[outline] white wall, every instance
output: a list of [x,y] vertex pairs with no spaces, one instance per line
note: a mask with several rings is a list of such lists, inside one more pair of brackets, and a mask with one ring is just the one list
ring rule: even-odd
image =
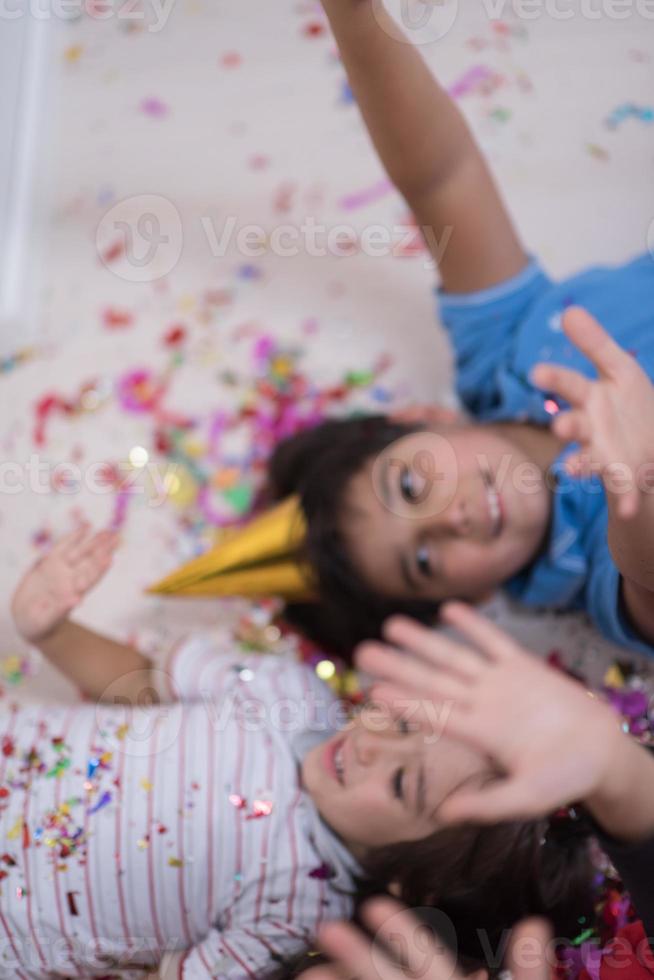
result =
[[6,354],[28,345],[36,330],[37,297],[41,273],[39,255],[42,236],[37,233],[43,217],[43,203],[46,191],[45,168],[38,166],[43,148],[48,104],[51,97],[49,66],[50,41],[54,32],[51,21],[41,21],[24,13],[16,19],[0,19],[0,354]]

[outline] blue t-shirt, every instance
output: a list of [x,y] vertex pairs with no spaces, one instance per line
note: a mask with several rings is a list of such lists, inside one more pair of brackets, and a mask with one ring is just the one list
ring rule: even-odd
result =
[[[481,421],[522,421],[545,425],[551,422],[554,399],[533,386],[529,374],[538,362],[552,361],[596,378],[595,366],[570,343],[562,330],[562,315],[567,307],[578,304],[591,312],[624,349],[632,353],[654,382],[654,259],[648,254],[618,268],[593,268],[560,283],[553,283],[534,260],[513,279],[489,289],[463,296],[439,293],[440,317],[452,340],[456,358],[457,390],[465,407]],[[554,498],[551,531],[546,547],[535,561],[507,584],[508,592],[527,606],[587,611],[601,632],[612,641],[639,652],[654,653],[654,647],[643,640],[630,625],[620,600],[620,574],[610,554],[607,537],[608,515],[605,492],[599,478],[573,479],[566,475],[563,461],[575,447],[569,447],[554,464],[558,482]],[[559,407],[568,407],[557,398]]]

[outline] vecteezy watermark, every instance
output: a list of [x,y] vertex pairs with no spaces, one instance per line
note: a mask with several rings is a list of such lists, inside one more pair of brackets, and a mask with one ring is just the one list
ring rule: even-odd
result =
[[577,17],[590,21],[598,21],[604,19],[619,21],[637,16],[649,21],[654,20],[654,0],[480,0],[490,21],[499,21],[510,15],[522,21],[534,21],[545,17],[557,21],[567,21]]
[[372,7],[376,19],[385,32],[394,39],[404,43],[419,44],[434,43],[447,35],[456,22],[459,8],[458,0],[373,0]]
[[184,241],[182,220],[178,210],[171,201],[161,195],[143,194],[125,199],[112,206],[101,219],[96,232],[96,245],[99,257],[105,266],[118,277],[126,281],[137,283],[153,282],[164,277],[174,269],[182,256]]
[[374,258],[396,255],[416,254],[422,250],[429,255],[425,263],[430,267],[440,261],[451,239],[453,228],[446,225],[439,241],[431,227],[401,224],[390,227],[382,224],[366,225],[362,230],[345,223],[330,225],[320,223],[308,215],[301,224],[283,223],[267,231],[263,226],[251,224],[239,226],[237,219],[231,215],[219,229],[211,218],[203,217],[201,223],[213,258],[223,258],[233,245],[239,254],[248,258],[260,258],[268,252],[283,258],[292,258],[304,254],[314,258],[339,257],[361,254]]
[[[377,456],[372,466],[371,477],[372,490],[377,500],[393,515],[411,520],[422,520],[444,514],[457,499],[460,483],[461,469],[457,452],[452,441],[444,434],[421,430],[402,437]],[[490,506],[506,512],[507,498],[514,494],[532,496],[547,491],[558,496],[569,495],[579,488],[587,495],[597,496],[606,493],[613,496],[629,494],[635,490],[646,496],[654,494],[654,461],[645,461],[635,468],[619,460],[601,467],[589,460],[584,460],[584,477],[572,478],[567,474],[564,458],[557,459],[545,473],[535,462],[507,453],[492,459],[481,452],[470,458],[471,474],[487,485]]]
[[14,21],[27,16],[39,21],[57,20],[73,21],[85,16],[92,20],[103,21],[114,19],[125,23],[136,24],[149,33],[159,33],[166,26],[176,0],[0,0],[0,20]]
[[453,962],[458,952],[458,938],[455,924],[445,912],[437,908],[412,908],[411,920],[407,920],[407,912],[401,911],[389,917],[377,934],[375,943],[371,946],[371,961],[379,978],[390,976],[389,961],[404,965],[410,964],[410,972],[405,974],[418,980],[429,980],[430,976],[447,980],[454,975]]
[[70,462],[53,463],[33,453],[26,462],[6,461],[0,462],[0,496],[15,496],[26,491],[38,495],[50,495],[53,491],[59,494],[73,496],[85,491],[95,495],[107,495],[119,492],[145,497],[148,507],[154,508],[163,505],[178,484],[180,467],[176,464],[161,465],[151,462],[137,467],[128,462],[109,465],[105,462],[91,463],[83,467]]
[[[478,0],[478,5],[489,22],[498,22],[511,17],[519,21],[530,22],[545,18],[557,21],[568,21],[577,17],[589,21],[609,20],[621,21],[637,17],[649,21],[654,20],[654,0]],[[432,43],[445,37],[456,23],[458,14],[458,0],[373,0],[372,6],[378,23],[389,36],[401,42],[420,45]]]
[[[129,971],[145,977],[147,968],[141,965],[148,962],[154,965],[159,962],[164,952],[173,952],[184,947],[185,940],[183,936],[167,935],[164,947],[156,936],[133,936],[121,934],[118,943],[115,936],[95,936],[80,930],[81,934],[71,932],[66,935],[53,936],[51,931],[37,924],[34,930],[30,930],[29,936],[22,936],[15,930],[12,935],[0,937],[0,961],[4,970],[14,970],[14,976],[24,976],[24,971],[29,970],[42,975],[45,962],[54,975],[69,976],[71,968],[78,977],[82,970],[92,971],[91,975],[109,971]],[[79,892],[66,893],[68,914],[76,917],[80,915],[78,897]],[[4,971],[2,976],[10,975]]]
[[[244,259],[253,260],[271,254],[281,258],[293,258],[304,255],[314,258],[345,258],[361,254],[374,258],[390,256],[422,257],[428,269],[440,262],[451,239],[453,228],[447,225],[438,239],[432,227],[407,224],[389,226],[378,223],[359,227],[345,223],[332,225],[319,222],[309,215],[300,223],[285,222],[268,228],[258,224],[241,224],[233,214],[218,222],[208,214],[200,219],[200,232],[213,259],[221,259],[233,250]],[[185,236],[179,211],[167,198],[155,195],[137,195],[115,204],[103,217],[96,232],[96,247],[101,261],[116,276],[130,282],[150,282],[163,277],[173,269],[182,257]]]
[[434,432],[421,431],[399,438],[390,449],[376,457],[372,470],[372,482],[374,494],[387,510],[397,516],[410,519],[434,517],[444,512],[455,499],[459,480],[459,466],[457,456],[451,441],[445,436]]

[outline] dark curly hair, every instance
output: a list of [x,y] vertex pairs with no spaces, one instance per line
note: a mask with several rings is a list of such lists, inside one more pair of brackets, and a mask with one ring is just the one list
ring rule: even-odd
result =
[[382,623],[392,614],[403,613],[426,623],[433,622],[439,609],[436,603],[383,597],[368,588],[348,557],[342,531],[347,491],[352,480],[368,462],[397,440],[422,428],[396,423],[382,415],[341,420],[331,420],[279,443],[269,463],[268,498],[275,502],[294,494],[298,495],[309,528],[303,558],[312,569],[319,587],[320,601],[313,603],[295,603],[287,607],[285,618],[323,648],[348,660],[358,642],[379,637]]
[[[354,919],[358,923],[362,903],[394,882],[396,896],[438,934],[455,955],[464,974],[484,967],[492,978],[501,972],[511,928],[525,917],[542,916],[550,921],[560,945],[570,944],[580,932],[595,922],[593,877],[594,871],[590,853],[591,824],[583,817],[572,825],[551,824],[547,819],[503,823],[489,826],[465,825],[443,829],[421,841],[401,844],[372,850],[362,865],[368,877],[359,883]],[[306,953],[280,967],[275,980],[290,980],[321,960]]]

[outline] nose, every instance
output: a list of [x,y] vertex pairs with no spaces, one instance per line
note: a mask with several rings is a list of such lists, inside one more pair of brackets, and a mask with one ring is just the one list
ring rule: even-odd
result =
[[377,731],[371,731],[363,727],[355,729],[353,735],[355,759],[360,766],[365,768],[374,766],[383,754],[386,759],[390,753],[394,756],[402,754],[409,740],[404,736],[400,736],[393,728]]
[[430,522],[430,526],[441,533],[453,535],[457,537],[463,537],[469,534],[471,529],[471,523],[468,503],[463,497],[459,497],[451,501],[436,517],[434,521],[433,517]]

